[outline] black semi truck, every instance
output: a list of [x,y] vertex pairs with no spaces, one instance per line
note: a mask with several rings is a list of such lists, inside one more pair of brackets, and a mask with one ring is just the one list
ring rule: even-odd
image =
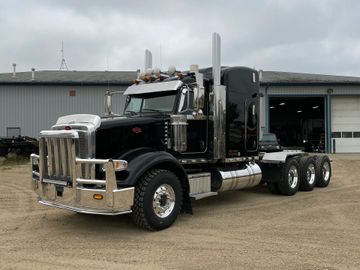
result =
[[245,67],[220,67],[220,35],[213,33],[213,68],[200,69],[194,64],[187,72],[177,72],[172,67],[167,74],[149,70],[143,74],[123,93],[127,99],[124,111],[120,116],[111,111],[111,98],[114,93],[106,93],[106,115],[102,117],[94,115],[71,115],[60,117],[52,129],[41,131],[39,139],[39,155],[31,154],[32,188],[38,195],[40,204],[89,214],[116,215],[131,213],[135,224],[142,228],[150,230],[162,230],[172,225],[180,212],[192,213],[192,201],[216,195],[221,192],[253,187],[265,183],[273,193],[293,195],[299,190],[311,191],[315,186],[325,187],[329,184],[331,176],[331,161],[326,155],[312,156],[300,151],[284,151],[260,154],[258,149],[259,135],[259,72]]

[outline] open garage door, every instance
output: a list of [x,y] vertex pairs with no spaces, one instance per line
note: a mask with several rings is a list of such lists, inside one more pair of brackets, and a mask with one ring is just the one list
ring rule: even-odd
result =
[[331,103],[332,103],[331,109],[332,117],[332,146],[333,152],[338,153],[360,153],[360,97],[353,96],[351,97],[332,97]]
[[311,152],[325,152],[325,118],[324,107],[325,99],[321,97],[269,97],[269,131],[276,134],[281,144],[286,149],[299,149]]

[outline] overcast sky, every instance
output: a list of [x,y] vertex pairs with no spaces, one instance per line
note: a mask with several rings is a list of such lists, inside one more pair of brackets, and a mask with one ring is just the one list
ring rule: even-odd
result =
[[0,72],[11,72],[12,63],[17,63],[17,71],[28,71],[33,67],[39,70],[58,70],[61,62],[61,42],[64,41],[65,57],[69,70],[135,70],[144,66],[144,49],[150,49],[153,54],[153,65],[166,70],[169,64],[173,64],[179,69],[187,69],[190,64],[197,63],[201,67],[211,66],[211,36],[214,31],[219,32],[222,38],[222,65],[243,65],[258,69],[360,76],[360,0],[264,0],[242,1],[238,0],[196,1],[168,1],[64,0],[59,1],[41,0],[35,1],[0,0]]

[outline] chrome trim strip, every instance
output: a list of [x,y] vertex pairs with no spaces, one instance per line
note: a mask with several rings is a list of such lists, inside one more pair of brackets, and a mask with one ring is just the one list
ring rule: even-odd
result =
[[40,138],[39,143],[39,168],[40,178],[40,182],[42,182],[42,179],[45,174],[45,170],[47,166],[46,165],[47,163],[45,153],[45,140],[42,138]]
[[258,160],[260,159],[259,156],[255,156],[251,157],[252,156],[248,157],[239,157],[227,158],[225,159],[225,163],[232,163],[244,161]]
[[66,139],[62,138],[60,140],[60,152],[61,160],[62,174],[63,176],[67,176],[68,174],[68,163],[66,157],[66,153],[67,153],[66,149],[66,145],[65,140]]
[[202,159],[179,159],[178,161],[182,164],[190,164],[205,163],[212,163],[213,161],[214,160]]
[[59,149],[58,140],[54,138],[51,138],[52,142],[54,151],[55,174],[56,176],[60,176],[60,159],[59,154],[60,156]]
[[53,184],[61,186],[67,186],[68,184],[67,182],[60,180],[56,180],[43,178],[42,182],[46,183]]
[[106,184],[106,180],[102,180],[90,179],[77,178],[77,183],[84,184],[93,184],[104,185]]
[[68,175],[72,176],[72,168],[71,164],[72,160],[72,153],[71,155],[72,144],[73,144],[71,140],[66,140],[67,157],[67,167]]
[[87,164],[104,164],[108,162],[110,160],[108,159],[86,159],[76,158],[76,162],[78,163]]
[[45,139],[47,146],[48,151],[47,151],[48,156],[47,161],[48,167],[47,165],[48,175],[51,176],[53,175],[53,152],[52,147],[51,138],[45,138]]
[[104,210],[98,209],[82,208],[66,205],[59,203],[52,202],[40,199],[39,198],[39,203],[44,205],[72,211],[87,214],[93,214],[104,215],[108,215],[112,216],[117,215],[127,214],[132,212],[131,210],[123,211],[118,211]]
[[71,130],[45,130],[40,132],[40,137],[44,137],[46,138],[50,137],[63,138],[71,138],[78,139],[79,137],[79,135],[77,131]]

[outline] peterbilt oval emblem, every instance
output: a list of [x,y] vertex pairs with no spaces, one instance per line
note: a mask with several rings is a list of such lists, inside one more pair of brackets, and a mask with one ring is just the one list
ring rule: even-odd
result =
[[132,130],[133,133],[137,134],[142,132],[142,129],[139,127],[133,127]]

